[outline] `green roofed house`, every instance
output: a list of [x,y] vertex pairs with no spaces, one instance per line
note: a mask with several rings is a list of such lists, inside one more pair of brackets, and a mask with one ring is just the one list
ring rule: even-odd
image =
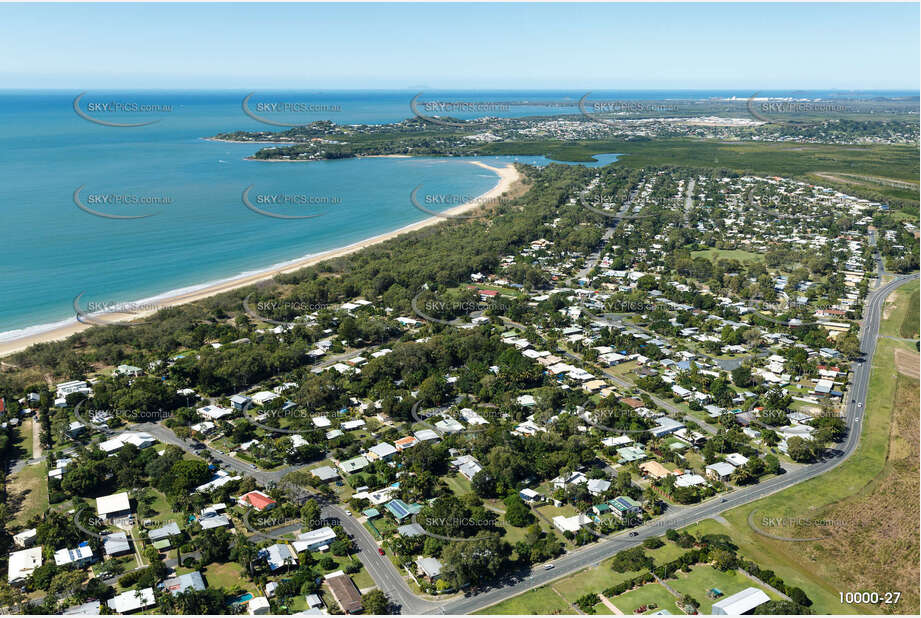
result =
[[610,512],[611,508],[609,504],[605,503],[601,503],[593,506],[592,510],[595,514],[600,516]]
[[642,505],[635,500],[627,496],[618,496],[609,502],[612,512],[620,518],[624,519],[631,515],[639,515],[642,511]]
[[349,460],[340,462],[339,466],[342,471],[347,474],[352,474],[363,469],[369,465],[368,459],[363,456],[359,456]]
[[627,463],[644,460],[647,456],[643,449],[635,446],[629,446],[617,449],[617,453],[620,458],[620,463]]
[[159,551],[163,551],[168,550],[171,546],[171,542],[169,538],[165,538],[152,543],[152,546]]
[[417,504],[410,505],[399,499],[395,499],[385,504],[385,508],[392,514],[397,521],[401,521],[406,518],[421,511],[422,506]]
[[363,511],[361,513],[369,519],[374,519],[381,516],[379,509],[374,508],[370,508]]

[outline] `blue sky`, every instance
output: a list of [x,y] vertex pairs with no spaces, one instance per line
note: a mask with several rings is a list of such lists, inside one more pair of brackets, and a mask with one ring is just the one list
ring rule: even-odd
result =
[[738,88],[759,89],[919,89],[919,4],[581,4],[399,4],[318,4],[0,5],[0,34],[5,52],[0,56],[0,82],[3,88],[292,88],[495,89],[499,88],[692,89]]

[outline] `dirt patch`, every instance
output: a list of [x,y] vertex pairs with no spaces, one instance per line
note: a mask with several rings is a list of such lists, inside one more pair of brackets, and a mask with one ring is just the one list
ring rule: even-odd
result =
[[890,296],[885,302],[882,312],[881,321],[884,321],[888,319],[891,313],[895,308],[896,304]]
[[917,353],[901,349],[896,349],[894,353],[896,367],[899,373],[908,377],[915,379],[921,379],[921,356]]

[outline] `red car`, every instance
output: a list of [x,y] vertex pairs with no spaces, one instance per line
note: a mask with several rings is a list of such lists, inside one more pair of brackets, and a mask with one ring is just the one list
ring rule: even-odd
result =
[[382,549],[384,548],[378,548],[378,551],[381,556],[385,556],[386,555],[384,550]]

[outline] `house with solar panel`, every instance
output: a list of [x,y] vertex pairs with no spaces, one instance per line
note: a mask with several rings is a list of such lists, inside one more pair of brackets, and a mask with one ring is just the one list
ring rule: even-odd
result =
[[82,567],[97,561],[94,553],[88,542],[85,541],[80,543],[74,548],[65,548],[55,551],[54,556],[56,566],[69,566]]
[[642,514],[642,505],[635,500],[627,496],[619,496],[607,502],[611,507],[611,512],[622,521],[632,521]]
[[398,522],[402,521],[407,518],[420,512],[423,506],[416,504],[408,504],[398,498],[385,504],[384,507]]

